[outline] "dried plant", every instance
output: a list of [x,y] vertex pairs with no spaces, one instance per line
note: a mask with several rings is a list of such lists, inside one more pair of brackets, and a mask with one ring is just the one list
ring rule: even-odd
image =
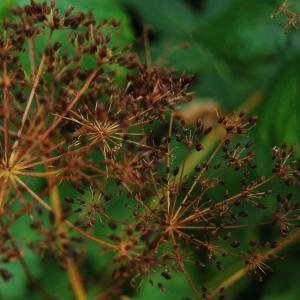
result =
[[299,27],[300,15],[299,13],[294,11],[291,6],[292,6],[290,1],[286,0],[281,4],[280,4],[276,10],[273,13],[271,17],[274,18],[281,16],[285,19],[285,23],[283,26],[286,31],[290,29],[298,29]]
[[[2,99],[0,137],[0,208],[1,231],[0,254],[1,258],[0,275],[5,282],[13,275],[6,270],[5,263],[18,259],[32,283],[34,280],[26,263],[21,249],[25,247],[39,255],[53,255],[68,272],[76,299],[86,299],[87,288],[83,284],[73,258],[85,259],[86,241],[94,241],[107,253],[111,253],[112,270],[108,276],[111,285],[104,299],[121,298],[128,283],[137,289],[142,283],[154,273],[159,272],[164,279],[171,280],[173,272],[183,272],[196,298],[213,299],[219,291],[210,293],[205,287],[200,293],[201,284],[194,282],[185,264],[201,269],[211,262],[221,271],[223,262],[229,256],[246,263],[246,273],[253,273],[261,281],[270,269],[265,260],[278,257],[273,249],[281,249],[290,233],[295,234],[300,218],[298,204],[292,197],[299,187],[299,160],[294,158],[295,146],[274,147],[270,155],[275,167],[265,176],[255,178],[253,171],[256,167],[250,132],[257,122],[257,116],[248,117],[242,112],[216,115],[217,122],[208,128],[199,117],[194,124],[186,125],[178,112],[178,106],[193,99],[189,87],[194,78],[154,66],[150,68],[140,63],[128,46],[122,47],[112,42],[109,30],[119,25],[116,20],[96,22],[92,13],[72,12],[73,7],[62,13],[55,7],[55,2],[39,4],[32,0],[30,5],[12,9],[13,19],[4,19],[0,38]],[[249,245],[239,241],[242,232],[254,227],[264,226],[272,232],[270,241],[250,241]],[[21,218],[28,218],[29,230],[35,232],[36,239],[28,241],[16,241],[10,229]],[[206,160],[201,162],[193,171],[187,173],[189,153],[210,152]],[[202,144],[206,136],[215,135],[217,129],[220,137],[219,142],[211,152]],[[72,193],[61,202],[59,187],[65,184],[72,185]],[[266,218],[253,224],[246,220],[261,210],[267,210]],[[20,58],[24,54],[28,55],[31,70],[26,69]],[[44,299],[50,298],[38,284],[32,284]],[[270,190],[269,183],[278,180],[278,191]],[[69,39],[58,40],[59,33],[67,31]],[[43,50],[37,50],[43,36],[47,36]],[[116,216],[111,203],[117,203],[121,212]],[[120,69],[128,75],[120,80]],[[220,291],[231,284],[225,282]],[[156,282],[159,288],[163,289],[162,282]],[[176,157],[180,150],[184,157]],[[230,178],[236,178],[233,187]]]

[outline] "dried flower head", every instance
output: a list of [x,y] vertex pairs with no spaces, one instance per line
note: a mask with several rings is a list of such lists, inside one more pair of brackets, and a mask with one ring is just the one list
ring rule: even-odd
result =
[[[186,76],[169,69],[156,66],[149,68],[138,61],[128,46],[117,46],[109,32],[120,24],[115,20],[96,21],[92,13],[74,12],[72,7],[61,13],[54,1],[39,3],[32,0],[30,5],[14,8],[12,20],[4,19],[0,36],[0,85],[1,89],[0,126],[0,278],[7,282],[13,274],[1,265],[15,259],[20,261],[28,278],[33,282],[30,270],[23,258],[23,246],[16,242],[11,228],[23,217],[29,225],[26,229],[35,233],[23,241],[27,248],[40,256],[51,255],[69,274],[77,298],[85,292],[73,258],[79,258],[84,264],[89,241],[97,243],[104,251],[98,253],[100,261],[105,254],[112,264],[106,279],[111,286],[106,297],[120,298],[127,289],[125,285],[130,284],[137,290],[148,279],[153,283],[152,277],[155,273],[165,280],[172,280],[174,272],[183,272],[196,298],[210,297],[209,291],[205,289],[201,292],[189,273],[187,263],[196,270],[213,263],[220,272],[227,256],[244,261],[249,272],[256,274],[260,281],[270,269],[265,261],[271,257],[263,251],[284,243],[279,237],[289,236],[300,223],[298,203],[292,198],[299,190],[299,161],[295,157],[295,148],[285,145],[273,148],[270,158],[274,163],[274,168],[264,176],[255,177],[256,157],[250,135],[257,121],[257,116],[248,117],[243,112],[224,114],[213,113],[213,122],[207,124],[200,113],[193,124],[187,124],[178,111],[179,105],[191,101],[193,93],[189,89],[194,76]],[[272,241],[263,243],[256,241],[250,245],[239,237],[251,227],[264,228],[272,232]],[[263,210],[269,212],[264,219],[253,223],[249,218]],[[207,147],[206,139],[216,136],[217,131],[220,137],[213,149]],[[198,165],[191,167],[187,158],[190,153],[197,155]],[[126,77],[118,78],[120,67],[125,71]],[[24,63],[23,54],[28,56],[30,68]],[[270,184],[276,180],[278,190],[271,189]],[[283,193],[280,185],[294,192]],[[59,39],[59,34],[65,35],[67,30],[69,38]],[[160,281],[155,284],[163,291],[163,285]],[[60,194],[64,194],[65,202],[61,201]],[[33,284],[40,293],[42,288]]]
[[293,11],[292,7],[291,6],[291,2],[288,0],[284,0],[282,4],[280,4],[276,10],[273,13],[271,17],[274,18],[281,16],[285,19],[285,23],[283,26],[286,31],[290,29],[298,29],[299,27],[300,14],[297,12]]

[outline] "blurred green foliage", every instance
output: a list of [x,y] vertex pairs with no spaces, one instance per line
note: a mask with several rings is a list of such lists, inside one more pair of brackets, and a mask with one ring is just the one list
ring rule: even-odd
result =
[[[172,66],[181,71],[188,73],[194,73],[198,76],[194,86],[198,98],[212,98],[225,110],[231,110],[239,106],[250,96],[259,91],[263,92],[263,100],[256,112],[261,119],[255,134],[256,143],[259,151],[259,172],[269,165],[266,159],[273,145],[284,142],[299,143],[300,83],[300,33],[296,31],[285,32],[280,25],[281,20],[271,20],[271,13],[281,1],[265,0],[197,0],[58,0],[58,7],[65,8],[73,4],[78,9],[93,11],[97,19],[112,18],[119,19],[122,23],[118,33],[124,42],[133,43],[142,57],[144,56],[143,35],[143,27],[147,25],[150,29],[149,37],[150,41],[152,60],[158,63]],[[300,257],[299,252],[299,244],[286,252],[287,260],[283,263],[277,262],[272,265],[275,272],[268,277],[262,285],[253,279],[244,279],[230,289],[229,299],[257,300],[287,300],[300,299],[299,272]],[[67,277],[50,258],[39,259],[28,252],[27,260],[36,278],[50,294],[54,293],[60,299],[73,299]],[[139,294],[131,297],[140,300],[157,299],[180,299],[192,295],[183,275],[177,274],[173,280],[164,282],[165,288],[163,293],[156,285],[152,286],[146,281]],[[10,267],[15,276],[8,284],[0,283],[0,299],[6,300],[19,299],[40,299],[39,296],[32,295],[24,274],[18,262],[14,262]],[[109,269],[105,256],[100,252],[98,246],[91,243],[89,249],[87,260],[87,267],[83,272],[83,277],[91,272],[95,279],[90,288],[89,299],[94,299],[103,274]],[[213,269],[206,279],[203,274],[194,274],[195,281],[200,287],[203,280],[211,282],[219,282],[241,266],[230,262],[222,274]],[[0,16],[3,17],[11,6],[25,3],[29,0],[0,0]],[[21,230],[24,225],[21,220],[14,229],[18,234],[20,241],[28,239],[27,233]],[[255,239],[263,233],[254,230],[248,233]],[[295,10],[300,9],[300,0],[293,3]],[[67,190],[61,189],[63,195]]]

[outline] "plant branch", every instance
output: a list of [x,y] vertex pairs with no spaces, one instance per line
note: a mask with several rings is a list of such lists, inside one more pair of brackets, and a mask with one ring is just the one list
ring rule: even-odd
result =
[[[295,241],[300,238],[300,228],[292,233],[287,237],[283,239],[279,242],[277,247],[266,252],[263,256],[261,260],[263,262],[268,260],[274,255],[280,252],[291,245]],[[249,271],[249,267],[245,266],[235,272],[220,284],[219,284],[217,288],[212,291],[211,295],[211,299],[213,299],[217,296],[221,289],[226,289],[237,282],[241,279],[246,275],[247,275]]]
[[[78,270],[76,266],[76,265],[71,257],[67,256],[65,259],[66,268],[68,273],[69,278],[72,286],[75,297],[78,300],[83,300],[87,299],[86,293]],[[55,217],[56,222],[58,226],[58,230],[62,233],[66,234],[66,231],[62,222],[61,223],[62,218],[62,214],[61,207],[59,192],[57,185],[52,183],[52,178],[48,178],[48,186],[50,187],[49,192]]]

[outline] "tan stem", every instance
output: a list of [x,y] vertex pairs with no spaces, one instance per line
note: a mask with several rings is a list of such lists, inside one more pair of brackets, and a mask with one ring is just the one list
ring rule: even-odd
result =
[[[184,164],[180,168],[179,173],[183,172],[181,177],[187,176],[191,174],[199,163],[201,161],[206,157],[211,150],[224,136],[224,129],[220,126],[216,127],[202,142],[203,150],[199,152],[195,150],[188,156]],[[239,111],[250,112],[256,109],[261,102],[263,98],[263,91],[257,91],[245,100],[236,110]],[[181,178],[176,178],[176,184],[180,179]]]
[[58,125],[64,118],[67,114],[75,105],[79,100],[84,93],[88,88],[96,76],[98,72],[97,68],[96,70],[93,71],[77,94],[74,98],[69,104],[66,109],[63,113],[57,116],[57,117],[50,126],[45,132],[42,136],[42,138],[44,138],[48,136]]
[[31,38],[28,40],[29,48],[29,55],[31,68],[32,78],[34,79],[35,74],[36,70],[35,55],[34,44],[34,40],[35,39]]
[[[88,239],[92,240],[101,245],[110,249],[117,250],[118,246],[102,240],[91,235],[86,232],[78,227],[67,220],[63,220],[64,224],[65,224],[77,232],[81,234]],[[17,183],[21,186],[38,202],[45,208],[50,212],[54,212],[52,208],[40,197],[23,182],[19,177],[15,176],[14,179]]]
[[[26,105],[23,116],[22,115],[21,125],[18,131],[18,134],[17,134],[19,138],[21,137],[25,123],[27,119],[30,109],[38,84],[43,71],[46,57],[45,54],[43,54],[39,67],[38,71],[35,77],[31,91],[28,99]],[[17,141],[19,140],[16,140],[14,147],[16,147]]]
[[[300,238],[300,228],[292,233],[286,238],[282,239],[278,244],[279,245],[275,248],[270,250],[264,254],[261,260],[262,262],[265,261],[269,260],[272,256],[280,252],[289,246],[298,239]],[[220,284],[219,285],[211,294],[211,299],[214,299],[219,293],[221,289],[226,289],[241,279],[246,275],[248,274],[249,269],[247,266],[240,269],[235,272]]]
[[[65,261],[68,274],[73,290],[76,299],[79,300],[83,300],[87,299],[85,290],[78,270],[76,265],[71,257],[66,257]],[[52,204],[53,209],[55,216],[56,222],[58,226],[58,230],[66,235],[66,231],[64,227],[64,225],[61,221],[62,217],[62,213],[61,208],[59,192],[58,188],[56,184],[53,184],[53,179],[49,178],[48,181],[48,185],[50,189],[49,192]]]
[[9,105],[10,101],[9,100],[9,96],[8,87],[9,83],[7,71],[7,63],[5,60],[3,63],[3,103],[4,123],[4,140],[5,154],[5,158],[6,166],[8,166],[9,158],[9,115],[10,117]]

